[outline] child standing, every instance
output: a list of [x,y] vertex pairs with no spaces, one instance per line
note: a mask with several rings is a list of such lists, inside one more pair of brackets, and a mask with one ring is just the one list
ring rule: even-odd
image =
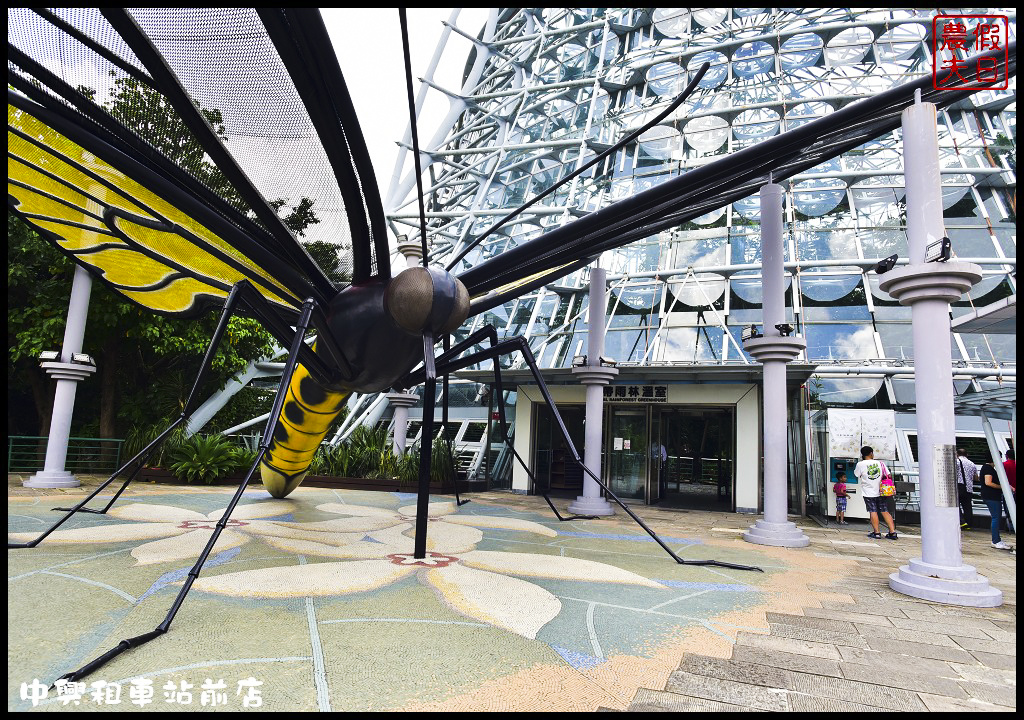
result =
[[839,472],[837,475],[837,481],[834,485],[833,489],[836,495],[836,523],[844,525],[848,524],[845,520],[845,513],[847,505],[847,492],[846,479],[847,477],[845,472]]

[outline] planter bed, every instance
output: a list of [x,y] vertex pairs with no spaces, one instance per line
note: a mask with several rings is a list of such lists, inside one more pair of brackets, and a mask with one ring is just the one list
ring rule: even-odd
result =
[[[401,484],[396,479],[374,478],[344,478],[329,476],[308,475],[303,481],[302,486],[336,488],[389,492],[402,492],[411,493],[416,492],[416,484]],[[171,471],[160,468],[144,468],[141,472],[139,480],[170,485],[191,485],[178,479]],[[213,481],[209,486],[238,486],[244,478],[243,474],[233,474]],[[468,482],[459,478],[458,485],[459,492],[483,491],[487,489],[486,482]],[[450,483],[441,484],[432,482],[430,486],[430,492],[440,494],[452,493],[453,489]],[[259,477],[254,477],[249,487],[261,487]],[[190,483],[201,486],[206,483]]]

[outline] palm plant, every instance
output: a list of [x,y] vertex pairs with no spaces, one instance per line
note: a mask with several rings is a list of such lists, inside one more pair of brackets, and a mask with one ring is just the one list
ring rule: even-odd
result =
[[187,482],[200,481],[209,484],[233,471],[237,466],[238,461],[236,451],[232,444],[221,436],[202,436],[196,435],[186,441],[171,454],[173,462],[170,468],[177,478]]

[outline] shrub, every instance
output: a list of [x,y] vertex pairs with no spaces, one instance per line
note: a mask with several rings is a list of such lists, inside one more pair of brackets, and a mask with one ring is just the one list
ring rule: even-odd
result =
[[[131,459],[141,451],[171,424],[172,420],[165,420],[149,426],[133,425],[126,434],[125,442],[122,449],[124,461]],[[184,425],[178,425],[167,437],[162,443],[145,462],[145,467],[166,467],[173,455],[186,439],[184,435]]]
[[234,471],[239,463],[236,449],[222,436],[200,436],[196,435],[183,442],[170,458],[174,461],[169,468],[177,478],[186,482],[201,481],[208,484]]
[[443,436],[435,438],[432,445],[430,474],[432,482],[443,484],[455,482],[456,464],[451,444]]

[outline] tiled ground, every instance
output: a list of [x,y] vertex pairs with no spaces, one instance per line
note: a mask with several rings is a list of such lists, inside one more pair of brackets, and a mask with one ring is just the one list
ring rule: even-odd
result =
[[[627,517],[558,523],[540,499],[487,492],[457,510],[439,496],[428,534],[433,543],[428,564],[411,561],[410,495],[302,488],[284,501],[274,501],[260,489],[248,492],[168,634],[118,657],[85,681],[122,683],[121,704],[100,706],[91,694],[66,706],[51,693],[38,710],[140,710],[128,693],[151,682],[153,696],[141,710],[242,709],[248,678],[258,680],[263,710],[564,710],[625,709],[641,690],[680,681],[679,664],[685,652],[728,659],[738,637],[766,633],[773,615],[851,599],[836,583],[855,581],[865,558],[894,570],[893,548],[864,540],[863,533],[822,529],[806,521],[813,545],[799,550],[751,546],[738,537],[750,519],[737,515],[638,508],[639,513],[685,558],[712,558],[762,566],[766,573],[677,565]],[[38,678],[43,686],[129,637],[153,629],[162,619],[216,516],[230,495],[227,489],[141,485],[115,505],[116,516],[78,516],[35,549],[9,551],[9,710],[32,709],[20,687]],[[25,491],[13,476],[9,483],[9,531],[36,533],[56,516],[48,508],[75,498],[75,491]],[[894,626],[893,632],[920,633],[922,628]],[[192,683],[190,708],[181,682]]]

